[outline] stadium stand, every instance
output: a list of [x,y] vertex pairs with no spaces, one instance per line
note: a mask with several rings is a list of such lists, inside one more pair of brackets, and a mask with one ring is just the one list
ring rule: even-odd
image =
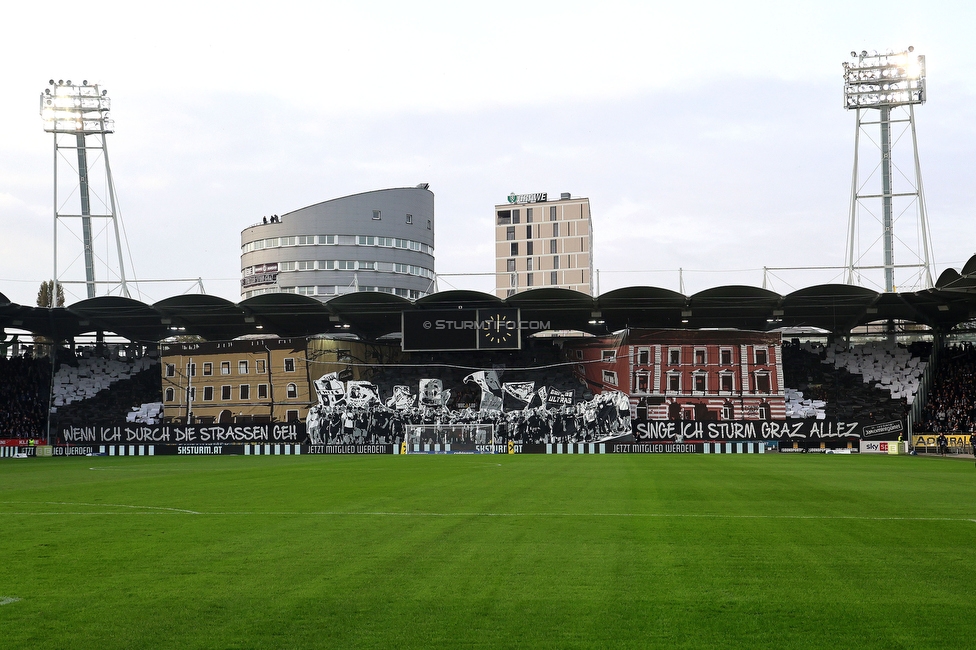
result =
[[904,418],[917,393],[920,379],[927,364],[931,344],[915,343],[906,348],[886,341],[848,347],[839,343],[826,346],[809,342],[803,343],[795,340],[783,344],[784,373],[787,387],[787,417],[830,419],[868,423],[881,422]]
[[973,378],[976,371],[976,347],[969,342],[946,347],[942,352],[940,362],[936,370],[934,384],[930,390],[923,414],[917,430],[936,433],[956,433],[976,431],[976,391],[973,384]]
[[9,358],[0,357],[0,437],[13,438],[38,438],[46,429],[46,417],[51,369],[48,358],[35,359],[28,355]]

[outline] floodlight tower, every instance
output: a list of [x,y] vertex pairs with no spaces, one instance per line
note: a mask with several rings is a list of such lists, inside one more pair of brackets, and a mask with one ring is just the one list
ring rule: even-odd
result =
[[[855,149],[846,258],[847,282],[854,285],[864,279],[863,270],[884,269],[884,292],[895,292],[895,268],[914,269],[913,283],[918,288],[932,288],[934,259],[925,205],[916,136],[914,106],[926,102],[925,77],[925,56],[913,55],[914,47],[902,52],[850,52],[854,61],[844,63],[844,108],[856,111]],[[859,176],[859,150],[861,130],[880,150],[880,164],[872,169],[863,180]],[[910,131],[913,171],[906,175],[893,160],[894,145]],[[862,211],[881,224],[881,236],[861,250],[858,220]],[[904,228],[898,238],[894,233],[894,223],[911,214],[916,216],[914,233]],[[880,240],[883,250],[883,265],[867,265],[861,261],[875,248]],[[881,129],[878,140],[874,140],[863,127],[876,125]],[[895,246],[908,261],[895,265]],[[902,130],[893,135],[892,126]],[[880,199],[880,219],[876,208]]]
[[[59,269],[58,232],[63,227],[77,238],[77,233],[69,225],[80,219],[87,297],[95,297],[97,284],[110,285],[105,293],[112,293],[113,287],[125,296],[129,296],[125,275],[115,191],[109,161],[106,136],[114,131],[114,121],[109,117],[110,101],[106,91],[85,81],[79,86],[69,81],[52,81],[40,96],[40,109],[45,131],[54,135],[54,274],[55,296],[58,284],[69,284],[72,280],[62,280]],[[77,172],[78,184],[59,189],[59,166]],[[97,158],[100,154],[104,164],[104,191],[101,195],[91,181],[91,174],[97,171]],[[110,253],[111,241],[107,230],[110,223],[114,232],[114,245],[118,266],[113,266]],[[105,255],[99,255],[95,248],[102,238],[106,244]],[[93,232],[92,219],[104,219],[104,226]],[[106,279],[96,281],[96,258]],[[69,155],[61,152],[72,149],[76,152],[77,168]],[[96,150],[96,160],[89,163],[89,153]],[[96,199],[96,212],[92,212],[92,196]]]

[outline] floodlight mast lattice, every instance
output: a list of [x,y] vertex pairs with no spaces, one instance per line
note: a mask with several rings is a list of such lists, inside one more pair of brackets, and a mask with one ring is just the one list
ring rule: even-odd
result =
[[[861,258],[868,252],[859,250],[858,214],[865,201],[880,199],[883,253],[884,291],[895,292],[894,268],[916,268],[916,284],[923,288],[933,287],[934,259],[926,211],[918,154],[913,106],[926,102],[925,73],[925,56],[913,55],[914,47],[902,52],[850,52],[854,62],[844,62],[844,108],[856,111],[855,149],[846,258],[847,282],[854,285],[862,278],[861,271],[872,267],[861,263]],[[859,156],[860,136],[863,126],[875,124],[880,126],[880,192],[865,190],[859,178]],[[893,190],[892,149],[898,138],[892,139],[892,124],[906,123],[911,134],[914,171],[914,186],[906,174],[901,174],[909,186],[908,191],[898,192]],[[912,207],[911,202],[915,206],[917,239],[913,247],[899,239],[915,259],[907,264],[894,264],[894,222]],[[896,217],[893,206],[893,200],[908,201],[909,205]],[[878,109],[878,121],[864,120],[867,109]],[[892,109],[901,109],[907,114],[904,118],[892,119]],[[865,185],[874,175],[873,171],[865,181]]]
[[[125,274],[114,184],[109,161],[106,135],[114,131],[114,123],[109,114],[111,103],[106,91],[95,84],[90,86],[86,79],[79,86],[62,80],[56,82],[52,79],[40,97],[40,110],[45,131],[54,134],[54,235],[53,239],[54,271],[53,280],[55,288],[51,295],[57,295],[57,285],[72,282],[62,279],[59,269],[58,233],[63,221],[70,219],[81,219],[86,292],[89,299],[95,297],[97,284],[116,285],[124,296],[129,296]],[[105,259],[106,277],[115,273],[115,278],[98,281],[95,272],[95,245],[92,224],[92,218],[110,221],[113,229],[118,266],[114,271]],[[60,153],[62,149],[76,149],[78,184],[64,201],[70,200],[76,188],[81,209],[75,213],[64,213],[59,191],[58,167],[62,164],[71,166],[70,161]],[[108,213],[92,213],[89,150],[99,151],[104,162],[107,201],[100,201]]]

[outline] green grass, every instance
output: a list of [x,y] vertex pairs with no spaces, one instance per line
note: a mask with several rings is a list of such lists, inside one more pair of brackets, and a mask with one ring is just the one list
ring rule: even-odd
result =
[[971,647],[976,635],[976,469],[971,462],[927,458],[792,455],[726,456],[561,455],[557,456],[222,457],[68,458],[0,461],[0,596],[22,599],[0,607],[0,648],[530,647],[710,647],[922,648]]

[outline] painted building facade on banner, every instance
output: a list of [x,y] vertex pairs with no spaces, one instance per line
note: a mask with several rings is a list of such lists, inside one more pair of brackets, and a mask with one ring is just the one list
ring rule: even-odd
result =
[[165,343],[161,345],[161,363],[163,415],[166,421],[177,422],[222,423],[303,421],[314,398],[311,393],[305,338],[284,339],[268,338],[196,343]]
[[781,350],[781,335],[777,333],[723,330],[653,330],[629,329],[615,336],[566,342],[564,349],[568,359],[578,362],[575,374],[595,393],[611,390],[623,392],[630,396],[636,419],[652,420],[785,420],[785,394]]

